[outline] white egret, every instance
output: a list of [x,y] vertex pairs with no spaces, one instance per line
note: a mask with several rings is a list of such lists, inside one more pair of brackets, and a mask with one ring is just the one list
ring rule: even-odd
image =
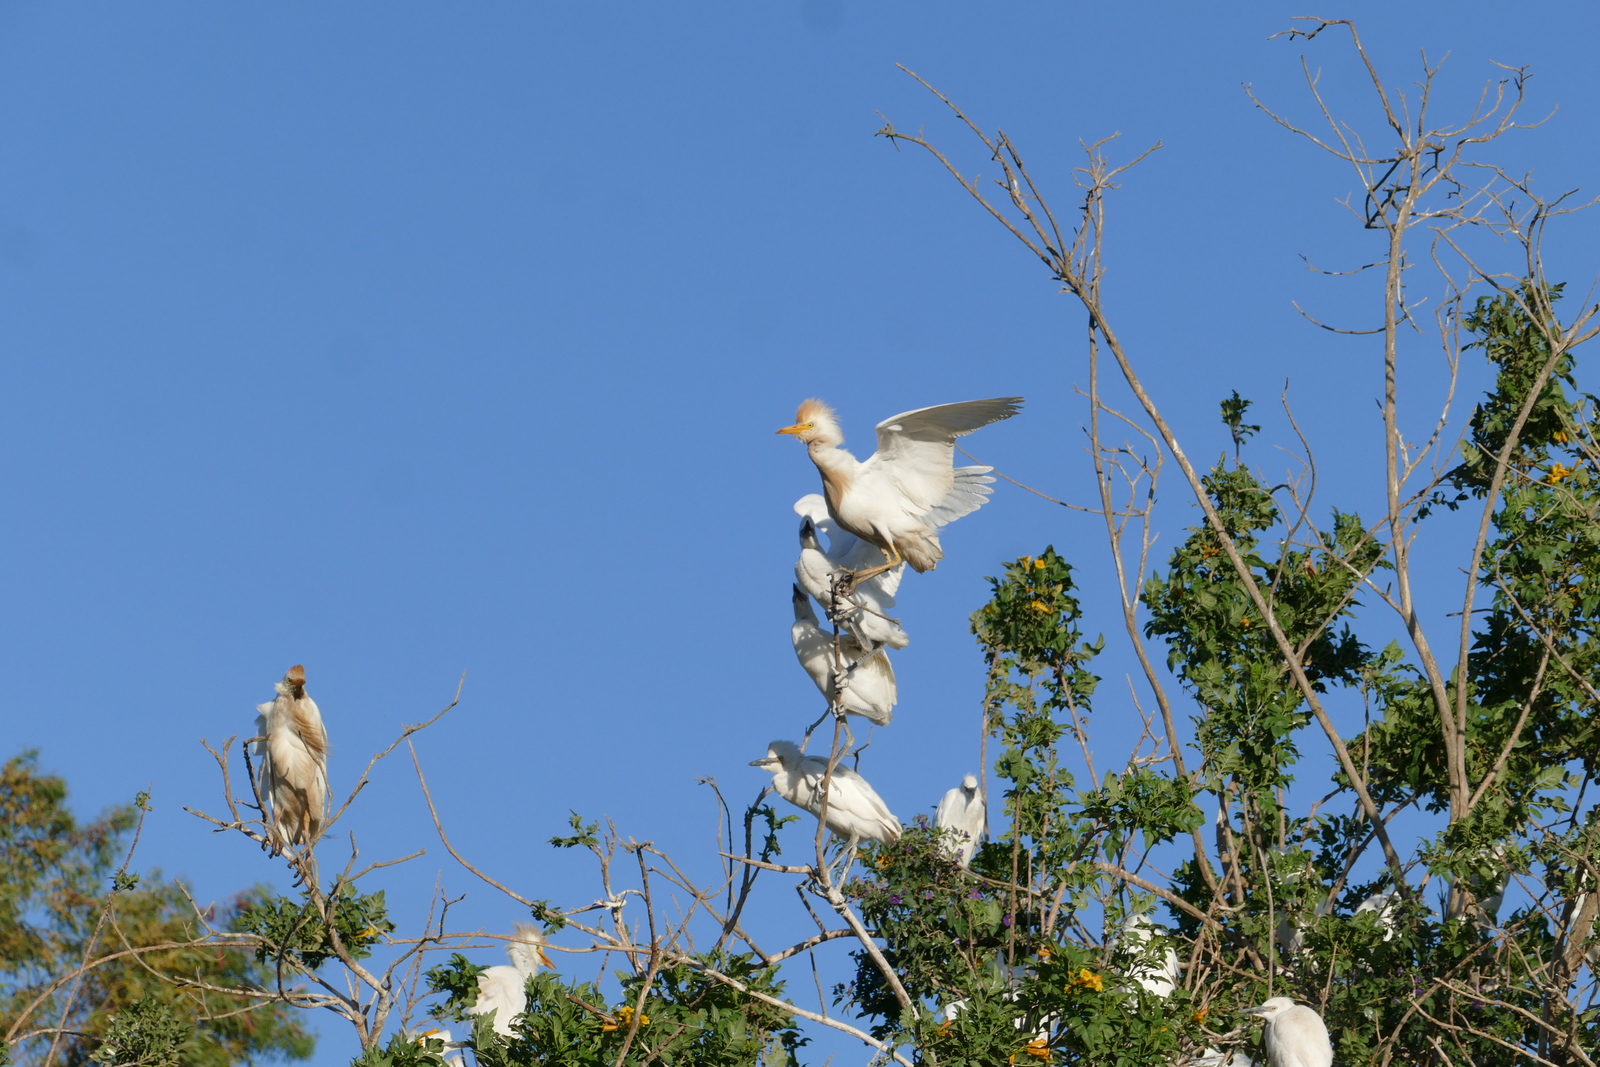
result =
[[1398,905],[1398,891],[1394,887],[1369,896],[1356,907],[1353,914],[1373,913],[1383,934],[1383,940],[1387,942],[1393,940],[1397,932],[1397,925],[1395,915]]
[[[826,824],[828,829],[851,844],[864,840],[894,843],[901,833],[901,824],[866,780],[853,770],[840,765],[835,767],[828,785]],[[822,811],[822,788],[829,761],[823,757],[803,755],[793,742],[779,740],[769,743],[767,756],[749,764],[773,772],[773,790],[785,800],[815,815]]]
[[1250,1057],[1242,1053],[1228,1054],[1208,1046],[1198,1058],[1190,1062],[1193,1067],[1255,1067]]
[[977,777],[967,773],[960,785],[946,792],[937,807],[934,821],[937,828],[954,832],[946,836],[943,843],[946,851],[964,867],[968,866],[977,846],[986,836],[986,812]]
[[903,560],[920,573],[933,569],[943,554],[936,529],[981,507],[990,493],[989,467],[953,468],[954,440],[990,423],[1011,417],[1020,409],[1022,398],[1007,397],[946,404],[900,413],[876,425],[878,450],[863,462],[839,446],[845,441],[831,410],[819,400],[808,399],[798,407],[795,424],[776,431],[794,436],[805,444],[820,473],[829,510],[841,527],[882,550],[886,561],[879,569],[887,571]]
[[451,1030],[444,1028],[434,1027],[415,1035],[414,1040],[416,1044],[423,1045],[426,1039],[439,1040],[443,1045],[443,1057],[448,1067],[465,1067],[461,1055],[449,1055],[453,1052],[457,1052],[463,1047],[463,1043],[455,1042]]
[[512,1022],[527,1009],[526,980],[536,973],[540,965],[553,970],[553,965],[542,949],[546,939],[536,928],[528,924],[517,923],[514,927],[515,938],[507,943],[506,951],[512,965],[494,965],[478,975],[478,996],[473,1006],[466,1009],[469,1013],[482,1015],[493,1012],[492,1029],[503,1037],[513,1037]]
[[1139,957],[1127,973],[1145,990],[1158,996],[1169,997],[1176,988],[1182,976],[1177,953],[1170,945],[1165,948],[1159,965],[1150,958],[1152,936],[1157,929],[1145,914],[1140,913],[1128,917],[1123,923],[1120,935],[1112,945],[1116,949]]
[[[853,574],[871,567],[879,553],[874,546],[837,527],[828,515],[826,503],[820,494],[809,494],[795,503],[794,510],[803,517],[800,529],[801,550],[795,566],[796,580],[839,625],[857,638],[864,646],[887,645],[894,648],[905,648],[910,641],[898,623],[889,616],[895,605],[895,594],[904,570],[900,565],[854,586],[841,602],[835,604],[834,581],[843,571]],[[827,536],[827,548],[823,547],[819,535]]]
[[1329,1034],[1321,1017],[1310,1007],[1295,1004],[1289,997],[1274,997],[1257,1006],[1244,1009],[1244,1013],[1260,1016],[1264,1022],[1263,1044],[1270,1067],[1332,1067],[1333,1051]]
[[318,707],[305,691],[304,667],[295,664],[275,686],[275,700],[258,705],[257,732],[262,739],[255,747],[261,764],[260,791],[267,806],[272,835],[279,844],[311,844],[320,833],[328,813],[327,738]]
[[[792,601],[795,620],[791,629],[794,650],[800,663],[831,705],[839,688],[839,705],[845,713],[863,716],[879,726],[890,722],[897,695],[895,676],[885,651],[865,649],[856,638],[847,634],[839,634],[836,656],[835,637],[820,627],[809,597],[799,586],[792,586]],[[842,676],[844,685],[837,684]]]

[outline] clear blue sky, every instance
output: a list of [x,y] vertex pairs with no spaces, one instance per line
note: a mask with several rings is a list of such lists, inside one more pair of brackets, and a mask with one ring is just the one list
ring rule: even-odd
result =
[[[4,754],[36,746],[86,815],[152,787],[156,807],[141,856],[216,898],[282,873],[249,847],[211,835],[179,806],[217,806],[216,776],[197,739],[244,735],[283,668],[301,661],[328,722],[337,788],[399,727],[443,706],[468,670],[462,703],[421,745],[442,810],[463,849],[530,897],[586,902],[599,892],[582,858],[545,847],[572,808],[709,865],[713,808],[701,774],[746,798],[762,781],[745,763],[816,715],[818,699],[788,647],[795,499],[816,484],[801,448],[774,433],[808,394],[834,402],[862,455],[875,421],[906,408],[982,396],[1025,394],[1026,412],[969,440],[973,453],[1047,492],[1087,504],[1093,485],[1081,452],[1082,316],[928,159],[871,137],[884,121],[928,130],[985,170],[932,99],[894,68],[906,63],[1015,138],[1064,208],[1079,140],[1121,131],[1124,153],[1163,141],[1113,204],[1109,292],[1117,326],[1198,458],[1222,451],[1216,402],[1234,388],[1259,400],[1267,430],[1251,458],[1277,472],[1288,431],[1273,406],[1284,377],[1326,465],[1323,502],[1370,509],[1378,456],[1376,347],[1313,329],[1289,305],[1369,317],[1355,286],[1308,275],[1298,255],[1345,267],[1377,257],[1337,204],[1351,177],[1273,125],[1244,98],[1242,82],[1304,116],[1298,57],[1307,52],[1337,94],[1354,86],[1345,49],[1266,40],[1300,10],[1279,4],[883,3],[801,0],[754,4],[50,3],[0,3],[0,658]],[[1002,486],[989,506],[950,529],[941,568],[906,580],[900,603],[913,646],[896,657],[902,704],[862,767],[906,820],[975,767],[980,663],[965,624],[1001,561],[1054,543],[1082,567],[1094,631],[1116,636],[1097,521]],[[1413,79],[1419,50],[1451,54],[1444,98],[1460,109],[1497,62],[1533,65],[1532,111],[1561,110],[1503,157],[1557,188],[1595,185],[1594,6],[1417,2],[1318,7],[1356,18],[1392,81]],[[519,914],[452,866],[434,840],[409,767],[384,768],[351,823],[369,860],[431,849],[387,883],[403,918],[414,920],[440,869],[467,925],[507,926]],[[1106,764],[1130,738],[1125,653],[1112,651],[1096,717]],[[1555,236],[1552,272],[1584,288],[1593,276],[1594,219],[1577,219]],[[351,1043],[331,1021],[318,1064],[345,1063]],[[1164,521],[1174,533],[1194,519],[1174,483]]]

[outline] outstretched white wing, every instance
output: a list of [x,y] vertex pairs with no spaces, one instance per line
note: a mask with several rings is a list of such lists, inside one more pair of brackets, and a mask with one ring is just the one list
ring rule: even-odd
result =
[[1018,413],[1022,403],[1021,397],[1005,397],[941,405],[900,413],[877,425],[878,451],[862,465],[864,478],[888,477],[914,512],[932,517],[935,525],[942,525],[981,506],[988,492],[985,468],[953,469],[954,440],[959,437]]

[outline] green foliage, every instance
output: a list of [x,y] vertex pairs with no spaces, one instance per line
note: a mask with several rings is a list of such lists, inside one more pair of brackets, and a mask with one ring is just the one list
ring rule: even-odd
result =
[[[178,1019],[194,1036],[179,1045],[177,1063],[185,1067],[217,1067],[272,1056],[307,1058],[314,1041],[288,1008],[256,998],[177,984],[165,976],[178,976],[222,990],[270,989],[272,976],[243,950],[197,945],[109,957],[84,973],[69,1012],[65,985],[49,993],[48,987],[80,966],[103,912],[107,920],[89,956],[97,960],[123,948],[186,943],[204,935],[184,887],[150,870],[111,893],[116,866],[126,849],[139,804],[113,809],[92,822],[80,825],[68,807],[65,781],[39,772],[35,753],[24,753],[0,766],[0,1035],[12,1027],[29,1004],[46,994],[23,1023],[18,1034],[61,1024],[88,1037],[67,1036],[56,1059],[69,1067],[85,1066],[115,1031],[137,1051],[136,1041],[160,1034],[160,1019]],[[26,1065],[42,1059],[48,1038],[15,1041],[10,1054]],[[207,911],[207,921],[226,928],[240,902]]]
[[[314,970],[330,959],[337,958],[340,944],[353,961],[370,957],[373,946],[396,927],[387,915],[384,891],[362,895],[349,883],[337,882],[320,902],[307,891],[301,904],[280,896],[263,895],[242,909],[233,928],[260,938],[255,955],[259,962],[292,958],[307,970]],[[331,924],[324,919],[325,912],[331,916]]]
[[1260,431],[1262,426],[1243,423],[1243,419],[1252,401],[1241,398],[1235,389],[1229,398],[1224,399],[1220,405],[1222,422],[1228,427],[1235,449],[1235,458],[1237,459],[1244,440]]
[[445,1002],[432,1008],[436,1018],[458,1021],[470,1019],[471,1015],[466,1010],[474,1004],[478,995],[478,978],[487,968],[473,963],[460,953],[452,953],[448,964],[433,967],[423,974],[429,992],[446,994]]
[[106,1067],[178,1067],[181,1061],[181,1048],[192,1038],[192,1027],[177,1017],[168,1003],[153,997],[144,997],[111,1016],[102,1035],[102,1043],[88,1056],[91,1060]]
[[352,1067],[449,1067],[443,1040],[430,1034],[413,1036],[401,1033],[394,1034],[386,1046],[371,1046],[352,1062]]
[[[516,1036],[509,1041],[496,1035],[488,1018],[476,1016],[471,1045],[481,1067],[612,1067],[626,1048],[625,1064],[703,1065],[713,1067],[796,1064],[798,1052],[805,1042],[788,1014],[702,973],[708,967],[748,988],[774,998],[783,997],[783,983],[777,980],[777,967],[765,968],[750,954],[713,953],[695,957],[695,965],[680,963],[661,967],[654,973],[618,973],[619,998],[613,1005],[595,984],[569,982],[550,972],[537,973],[527,981],[528,1007],[515,1025]],[[430,990],[447,993],[447,1004],[435,1014],[452,1018],[459,991],[474,983],[477,970],[458,953],[447,966],[431,969],[426,976]],[[641,1012],[634,1010],[649,978]]]

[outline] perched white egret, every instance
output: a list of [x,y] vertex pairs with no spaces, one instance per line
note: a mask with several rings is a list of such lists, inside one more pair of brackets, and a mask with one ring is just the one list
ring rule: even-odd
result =
[[[853,770],[841,765],[835,767],[828,789],[827,828],[850,843],[865,840],[893,843],[901,834],[901,824],[866,780]],[[829,759],[803,755],[793,742],[779,740],[769,743],[767,756],[749,764],[772,771],[774,790],[787,801],[815,815],[821,811],[823,783]]]
[[1169,997],[1176,988],[1181,978],[1181,971],[1177,954],[1171,946],[1166,947],[1159,965],[1150,958],[1150,943],[1156,928],[1145,914],[1139,913],[1128,917],[1124,922],[1120,934],[1113,947],[1120,951],[1130,953],[1140,958],[1129,970],[1129,974],[1147,991],[1161,997]]
[[[801,550],[795,566],[796,582],[807,591],[838,625],[852,634],[865,646],[887,645],[894,648],[905,648],[910,641],[897,621],[890,617],[904,567],[900,565],[858,584],[839,604],[834,602],[834,579],[842,572],[856,573],[871,568],[880,552],[872,545],[838,528],[829,516],[826,503],[820,494],[809,494],[797,501],[793,509],[803,517],[800,529]],[[827,547],[823,546],[819,535],[827,536]]]
[[1398,891],[1393,887],[1371,895],[1361,902],[1355,909],[1353,914],[1373,913],[1383,934],[1383,940],[1387,942],[1393,940],[1397,932],[1395,913],[1398,907]]
[[956,832],[945,837],[944,848],[965,867],[969,865],[977,846],[986,836],[986,812],[976,775],[967,774],[960,785],[946,792],[937,807],[935,815],[935,827]]
[[[840,706],[845,713],[863,716],[879,726],[890,722],[897,695],[895,676],[885,651],[865,649],[855,637],[840,633],[836,653],[834,636],[820,627],[809,597],[799,586],[792,586],[792,601],[795,620],[791,629],[794,650],[800,663],[831,705],[838,687]],[[842,687],[836,685],[842,675],[844,682]]]
[[1288,997],[1274,997],[1257,1006],[1245,1009],[1245,1013],[1260,1016],[1264,1022],[1263,1044],[1270,1067],[1332,1067],[1333,1051],[1329,1034],[1321,1017],[1310,1007],[1296,1004]]
[[449,1055],[458,1051],[463,1047],[463,1043],[455,1042],[451,1030],[445,1028],[433,1027],[414,1036],[413,1040],[421,1046],[427,1038],[442,1041],[444,1048],[444,1059],[448,1067],[465,1067],[461,1055]]
[[1212,1047],[1207,1047],[1196,1060],[1188,1061],[1194,1067],[1255,1067],[1250,1057],[1242,1053],[1227,1054]]
[[493,1011],[492,1028],[496,1033],[506,1037],[513,1037],[512,1022],[527,1009],[526,980],[536,973],[540,965],[553,970],[553,965],[542,949],[546,939],[536,928],[528,924],[517,923],[514,927],[515,938],[507,943],[506,951],[512,965],[494,965],[478,975],[478,996],[473,1006],[465,1010],[472,1014],[487,1014]]
[[304,667],[295,664],[275,686],[277,697],[272,701],[258,705],[257,732],[262,739],[255,747],[260,761],[260,791],[268,808],[272,835],[279,844],[311,844],[320,833],[328,813],[327,738],[318,707],[305,691]]
[[936,529],[981,507],[990,493],[989,467],[953,468],[954,439],[1013,415],[1020,409],[1022,398],[1007,397],[946,404],[900,413],[876,425],[878,450],[863,462],[841,447],[844,438],[830,408],[819,400],[807,399],[798,408],[795,423],[776,432],[794,435],[804,444],[821,474],[828,508],[840,527],[884,551],[884,571],[904,560],[920,573],[933,569],[943,555]]

